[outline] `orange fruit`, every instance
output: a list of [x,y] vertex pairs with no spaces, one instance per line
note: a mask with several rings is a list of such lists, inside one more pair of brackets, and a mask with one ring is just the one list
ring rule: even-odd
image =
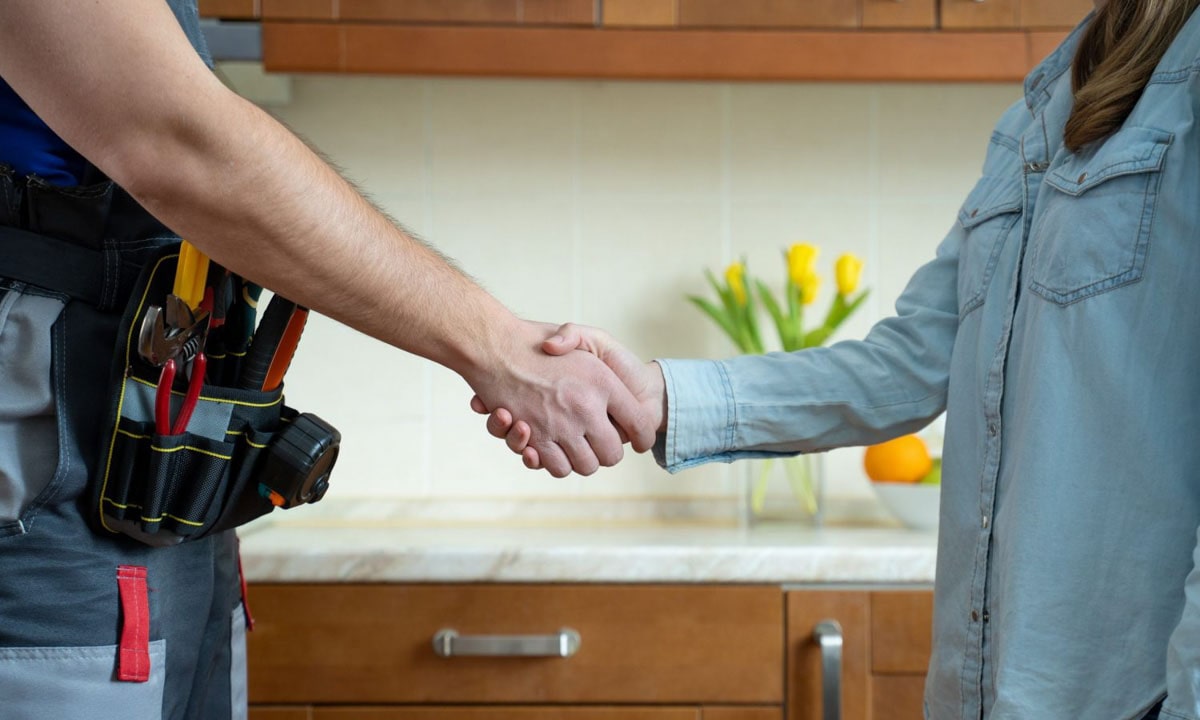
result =
[[928,475],[932,468],[933,462],[924,441],[915,435],[906,435],[877,445],[868,447],[865,452],[864,465],[866,473],[871,480],[881,482],[916,483]]

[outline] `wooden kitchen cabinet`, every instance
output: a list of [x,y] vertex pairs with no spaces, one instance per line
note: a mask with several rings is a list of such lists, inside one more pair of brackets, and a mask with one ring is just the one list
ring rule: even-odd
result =
[[687,0],[229,0],[199,0],[202,15],[230,20],[261,19],[264,67],[269,71],[428,75],[685,80],[812,81],[1019,81],[1043,57],[1045,48],[1059,41],[1090,9],[1092,0]]
[[[927,590],[785,590],[772,585],[252,584],[249,597],[257,622],[247,641],[252,720],[706,720],[823,720],[821,656],[812,631],[819,621],[836,620],[842,628],[842,717],[846,720],[919,720],[930,649],[933,595]],[[571,658],[440,658],[433,652],[433,636],[446,626],[467,634],[543,634],[568,626],[581,634],[580,650]]]

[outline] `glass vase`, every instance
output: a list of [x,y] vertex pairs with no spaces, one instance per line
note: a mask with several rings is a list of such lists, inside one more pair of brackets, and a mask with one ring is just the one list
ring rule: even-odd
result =
[[746,521],[751,526],[767,522],[797,523],[813,526],[822,525],[824,506],[825,467],[824,455],[819,453],[798,456],[744,461],[746,467],[744,513]]

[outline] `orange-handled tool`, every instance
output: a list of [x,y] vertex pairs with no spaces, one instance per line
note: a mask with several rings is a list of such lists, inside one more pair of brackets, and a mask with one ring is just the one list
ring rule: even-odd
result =
[[278,387],[291,362],[308,316],[308,309],[277,295],[272,298],[253,336],[248,353],[244,359],[238,385],[242,388],[261,391],[271,391]]
[[290,318],[272,360],[262,387],[263,391],[272,391],[281,384],[293,358],[308,317],[308,309],[302,306],[297,306]]

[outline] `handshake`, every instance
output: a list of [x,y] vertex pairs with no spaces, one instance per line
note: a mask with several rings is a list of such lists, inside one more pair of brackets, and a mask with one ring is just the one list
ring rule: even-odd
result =
[[559,326],[523,321],[513,348],[505,352],[495,368],[464,375],[476,394],[471,401],[472,410],[488,416],[487,429],[494,437],[503,438],[513,452],[521,455],[528,469],[546,469],[551,475],[562,478],[574,472],[589,476],[601,466],[613,466],[623,458],[623,444],[628,441],[638,453],[649,450],[666,424],[666,395],[663,375],[656,362],[645,363],[599,329],[571,324]]

